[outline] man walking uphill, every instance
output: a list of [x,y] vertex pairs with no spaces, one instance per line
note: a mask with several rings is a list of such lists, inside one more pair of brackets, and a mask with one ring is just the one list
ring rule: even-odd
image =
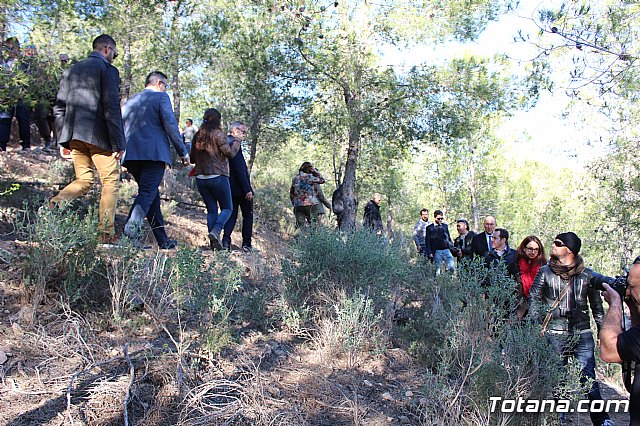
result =
[[168,85],[167,75],[155,70],[147,76],[144,90],[131,98],[123,107],[123,115],[127,145],[127,150],[122,161],[137,182],[139,190],[131,209],[124,231],[125,235],[135,240],[140,237],[145,216],[151,226],[154,237],[161,249],[174,249],[177,243],[167,236],[160,207],[160,196],[158,188],[162,181],[166,166],[171,164],[170,142],[181,158],[183,166],[189,164],[189,155],[183,142],[173,112],[170,99],[166,92]]
[[125,148],[125,141],[120,106],[119,81],[119,71],[111,64],[118,54],[115,41],[108,35],[103,34],[93,40],[93,52],[84,60],[79,62],[64,72],[54,108],[59,144],[71,151],[76,179],[51,200],[52,204],[72,200],[88,192],[92,185],[94,177],[93,164],[97,169],[102,185],[99,213],[99,238],[102,243],[109,243],[115,241],[115,232],[114,221],[119,189],[119,161]]

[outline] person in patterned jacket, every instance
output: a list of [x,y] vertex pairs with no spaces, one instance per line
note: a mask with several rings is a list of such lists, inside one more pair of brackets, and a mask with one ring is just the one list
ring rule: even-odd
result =
[[296,222],[296,228],[299,229],[307,226],[310,224],[317,222],[317,215],[315,207],[319,203],[313,184],[324,184],[325,180],[310,162],[304,162],[300,167],[297,175],[293,178],[290,190],[290,199],[294,209],[294,214]]

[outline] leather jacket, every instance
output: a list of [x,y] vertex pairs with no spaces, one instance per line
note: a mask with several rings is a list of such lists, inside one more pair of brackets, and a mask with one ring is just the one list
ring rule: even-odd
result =
[[[572,277],[570,282],[572,286],[556,308],[548,325],[547,330],[554,332],[564,332],[569,333],[590,330],[589,306],[599,333],[604,313],[602,298],[597,288],[602,288],[602,283],[611,283],[614,279],[597,273],[586,267],[581,274]],[[555,274],[547,264],[541,267],[531,287],[529,301],[530,317],[542,323],[555,301],[567,284],[561,277]]]

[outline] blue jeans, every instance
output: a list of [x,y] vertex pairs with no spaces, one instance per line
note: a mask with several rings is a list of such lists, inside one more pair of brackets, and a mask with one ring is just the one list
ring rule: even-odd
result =
[[455,263],[456,265],[455,259],[451,253],[449,249],[444,249],[442,250],[435,250],[434,257],[433,255],[433,260],[437,268],[437,273],[441,273],[442,262],[445,262],[446,267],[447,271],[451,272],[455,272]]
[[[590,389],[587,394],[589,401],[602,400],[599,387],[599,383],[596,381],[594,349],[595,345],[592,332],[588,332],[579,334],[579,338],[577,342],[573,343],[570,335],[549,333],[547,335],[552,346],[556,351],[562,355],[562,362],[563,366],[567,365],[569,357],[574,357],[581,369],[581,376],[580,381],[582,385],[589,380],[593,380]],[[608,413],[600,413],[590,412],[590,417],[593,424],[599,426],[603,421],[609,419]]]
[[[206,179],[196,179],[198,189],[205,203],[207,210],[207,224],[209,233],[215,228],[218,233],[221,232],[232,213],[232,201],[229,179],[227,176],[218,176],[218,177]],[[220,212],[218,214],[218,204],[220,208]]]

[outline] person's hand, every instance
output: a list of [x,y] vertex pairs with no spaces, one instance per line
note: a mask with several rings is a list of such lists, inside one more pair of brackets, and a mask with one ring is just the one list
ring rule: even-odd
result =
[[620,296],[617,291],[611,288],[609,284],[603,282],[603,286],[606,290],[601,292],[603,297],[610,307],[616,306],[621,307],[622,303]]
[[189,155],[185,155],[185,156],[180,158],[180,161],[183,166],[186,166],[190,164],[190,159]]
[[245,198],[246,200],[251,201],[253,200],[253,192],[249,191],[251,192],[246,193]]
[[429,254],[428,256],[431,260],[434,256],[433,254]]
[[112,156],[117,160],[118,160],[119,162],[124,155],[124,150],[120,150],[122,151],[113,152]]
[[63,159],[70,160],[72,159],[71,151],[68,149],[62,146],[60,146],[59,151],[60,151],[60,155]]

